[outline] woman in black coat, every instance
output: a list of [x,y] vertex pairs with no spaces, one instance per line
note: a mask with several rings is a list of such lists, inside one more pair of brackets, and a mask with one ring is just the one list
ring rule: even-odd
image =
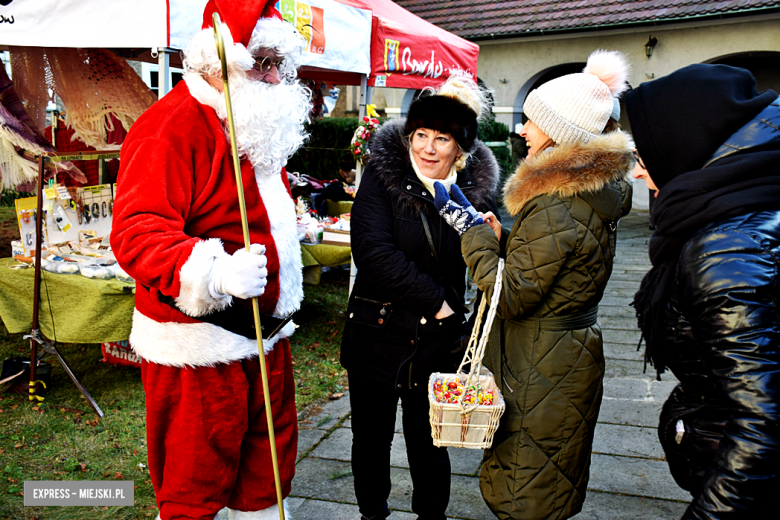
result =
[[780,100],[772,90],[758,94],[753,77],[747,70],[718,65],[694,65],[642,85],[627,95],[626,106],[639,157],[634,177],[645,179],[650,189],[659,189],[654,210],[656,228],[649,245],[653,267],[644,279],[634,302],[647,347],[646,356],[660,374],[668,367],[680,381],[662,410],[658,432],[674,479],[694,497],[683,519],[742,519],[773,510],[780,481],[780,244]]
[[439,217],[433,203],[433,180],[441,180],[450,186],[456,182],[473,205],[483,211],[496,211],[497,163],[489,150],[476,139],[477,121],[485,107],[484,95],[471,80],[451,79],[438,91],[413,102],[407,119],[387,122],[370,141],[371,159],[361,179],[352,212],[352,254],[358,271],[348,308],[340,361],[348,371],[353,439],[352,464],[357,499],[361,514],[367,519],[385,519],[390,513],[386,503],[390,493],[390,452],[399,398],[403,409],[403,428],[413,486],[412,509],[421,520],[444,519],[449,498],[450,464],[446,449],[433,447],[428,415],[427,382],[432,371],[454,372],[462,352],[453,352],[455,342],[464,332],[466,266],[461,255],[459,235]]

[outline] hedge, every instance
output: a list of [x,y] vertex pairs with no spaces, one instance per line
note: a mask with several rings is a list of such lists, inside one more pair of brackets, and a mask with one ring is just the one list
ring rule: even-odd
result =
[[[338,178],[339,165],[342,160],[352,158],[349,147],[353,135],[358,123],[358,118],[327,118],[308,124],[306,129],[310,136],[306,143],[288,162],[287,170],[307,174],[319,179],[331,179]],[[509,128],[505,124],[492,120],[480,122],[478,133],[478,138],[484,142],[506,142],[507,146],[490,146],[502,170],[502,179],[512,171],[512,162],[510,150],[508,146]],[[380,119],[381,125],[388,119]]]
[[[359,118],[353,117],[349,118],[326,118],[306,125],[306,129],[310,136],[305,145],[288,162],[286,170],[310,175],[321,180],[339,178],[339,163],[345,159],[353,159],[349,147],[354,132],[358,125]],[[384,123],[387,119],[380,119],[380,124]]]

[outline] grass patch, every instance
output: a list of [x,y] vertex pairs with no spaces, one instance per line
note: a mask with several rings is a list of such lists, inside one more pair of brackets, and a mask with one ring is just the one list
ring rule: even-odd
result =
[[[103,363],[99,345],[57,345],[72,369],[107,415],[99,420],[52,355],[45,358],[53,365],[52,382],[42,404],[33,406],[24,395],[8,393],[0,395],[0,518],[73,520],[92,519],[140,519],[155,518],[157,514],[153,490],[147,468],[144,394],[139,370],[127,367],[117,367]],[[291,342],[296,384],[296,403],[299,411],[311,405],[315,405],[346,389],[346,372],[339,364],[339,353],[347,300],[348,270],[335,270],[323,274],[321,285],[304,287],[305,299],[295,321],[300,326]],[[131,480],[135,482],[135,507],[24,507],[22,495],[24,480]],[[16,355],[29,356],[29,346],[20,334],[10,334],[0,323],[0,361]]]

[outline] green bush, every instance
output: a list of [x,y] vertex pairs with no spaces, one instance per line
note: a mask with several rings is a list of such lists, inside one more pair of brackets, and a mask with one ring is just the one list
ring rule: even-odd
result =
[[8,189],[3,189],[0,195],[0,206],[14,206],[14,202],[16,199],[29,197],[33,195],[29,193],[21,193],[14,190]]
[[504,145],[489,146],[498,163],[500,170],[500,186],[503,186],[503,181],[514,171],[512,159],[508,141],[510,132],[508,127],[504,124],[496,121],[493,118],[480,123],[478,131],[478,136],[480,140],[486,143],[507,143]]
[[[299,150],[288,162],[287,167],[288,171],[306,174],[322,180],[338,178],[339,165],[342,160],[352,158],[349,146],[353,135],[358,123],[358,118],[327,118],[308,124],[306,128],[310,135],[304,147]],[[513,171],[511,155],[508,145],[509,129],[505,124],[491,120],[480,122],[478,133],[478,138],[484,142],[506,142],[508,146],[495,146],[491,147],[501,170],[502,179]],[[384,123],[387,119],[380,119],[380,124]]]
[[[321,180],[339,178],[339,165],[342,160],[352,158],[349,146],[354,132],[358,125],[358,118],[352,118],[327,118],[308,124],[306,128],[310,135],[305,145],[288,161],[287,170],[310,175]],[[387,119],[380,119],[380,124],[384,123]]]

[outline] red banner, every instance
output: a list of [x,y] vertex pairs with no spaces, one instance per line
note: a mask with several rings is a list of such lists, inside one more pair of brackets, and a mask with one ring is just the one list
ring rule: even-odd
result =
[[456,74],[463,74],[477,81],[477,63],[479,46],[433,25],[425,21],[389,0],[360,0],[372,9],[373,15],[371,61],[372,59],[372,72],[368,82],[368,86],[422,89],[427,86],[438,86],[450,76]]

